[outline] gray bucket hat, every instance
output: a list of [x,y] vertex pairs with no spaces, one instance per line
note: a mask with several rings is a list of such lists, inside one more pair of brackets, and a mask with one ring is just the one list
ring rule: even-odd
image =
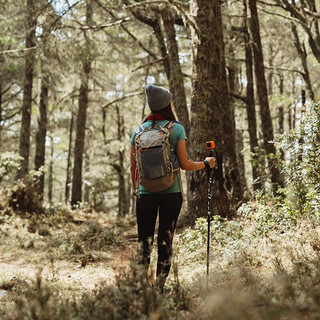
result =
[[164,88],[153,85],[146,85],[145,90],[149,107],[152,112],[161,111],[159,110],[163,109],[168,106],[173,97],[173,96],[170,91]]

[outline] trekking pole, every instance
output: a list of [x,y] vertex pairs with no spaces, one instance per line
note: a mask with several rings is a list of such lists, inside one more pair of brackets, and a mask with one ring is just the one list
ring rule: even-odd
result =
[[[207,167],[207,172],[208,192],[207,215],[207,223],[208,227],[207,240],[207,291],[208,289],[209,266],[209,262],[210,244],[210,232],[211,212],[211,202],[212,196],[211,192],[212,180],[212,171],[213,171],[208,165]],[[215,145],[214,141],[207,141],[206,144],[207,149],[209,152],[209,157],[213,157],[214,155],[214,151]]]

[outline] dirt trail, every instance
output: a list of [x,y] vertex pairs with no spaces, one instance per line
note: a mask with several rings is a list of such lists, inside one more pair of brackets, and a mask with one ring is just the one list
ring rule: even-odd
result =
[[9,253],[0,253],[0,280],[7,280],[14,279],[25,280],[29,282],[37,276],[41,271],[41,275],[45,278],[57,280],[66,286],[74,286],[83,287],[84,290],[90,289],[90,290],[94,289],[97,284],[101,282],[108,284],[114,283],[117,271],[120,267],[124,267],[129,264],[129,261],[136,251],[137,239],[135,235],[126,236],[126,243],[123,249],[109,254],[107,258],[102,261],[94,262],[88,261],[85,266],[81,266],[81,261],[71,261],[64,260],[51,262],[47,260],[42,262],[44,264],[37,264],[28,262],[28,257],[17,257]]

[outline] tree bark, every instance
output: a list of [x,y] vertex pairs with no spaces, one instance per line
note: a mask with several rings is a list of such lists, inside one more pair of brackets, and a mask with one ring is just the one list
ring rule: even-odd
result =
[[69,200],[70,191],[71,175],[71,162],[72,144],[72,140],[73,126],[74,118],[73,109],[71,112],[71,116],[69,132],[69,136],[68,153],[67,162],[66,175],[65,194],[65,204],[67,204]]
[[156,39],[157,39],[161,55],[163,59],[162,61],[164,69],[165,72],[169,83],[169,88],[173,95],[175,95],[174,89],[171,82],[171,74],[170,63],[168,57],[167,49],[164,38],[163,32],[161,28],[161,22],[160,17],[155,19],[154,20],[151,25],[155,33]]
[[[43,73],[41,81],[41,87],[39,107],[38,130],[36,134],[36,143],[35,166],[35,170],[38,170],[45,165],[45,147],[47,127],[47,115],[48,93],[48,77]],[[39,178],[38,185],[38,192],[41,200],[43,200],[44,186],[44,175],[45,177],[44,170]],[[45,73],[45,72],[42,65],[42,72]]]
[[37,23],[36,6],[36,0],[27,0],[27,12],[26,23],[27,27],[26,40],[25,66],[24,75],[23,94],[22,111],[20,134],[19,147],[19,154],[23,159],[21,163],[21,167],[17,174],[17,178],[22,178],[28,173],[29,169],[30,136],[31,118],[32,97],[33,75],[34,66],[35,58],[35,49],[36,41],[35,32]]
[[221,51],[220,56],[222,68],[221,73],[220,87],[223,115],[223,139],[224,169],[224,173],[228,192],[230,196],[231,204],[236,207],[241,204],[243,197],[243,193],[244,185],[243,187],[238,162],[236,144],[236,133],[234,109],[231,103],[228,86],[228,80],[226,72],[226,64],[224,50],[224,44],[222,22],[221,7],[216,12],[216,16],[220,23],[215,26],[217,30],[215,38]]
[[274,137],[272,120],[269,105],[263,58],[263,54],[260,33],[259,19],[258,16],[256,0],[249,0],[249,6],[251,14],[251,31],[254,44],[253,45],[255,73],[256,79],[258,98],[259,98],[261,122],[264,142],[264,145],[267,155],[268,166],[271,174],[271,180],[275,187],[277,185],[284,187],[284,178],[277,166],[277,161],[275,157],[271,157],[270,155],[276,155],[276,149],[273,143]]
[[174,27],[174,22],[170,8],[171,7],[165,6],[161,10],[161,16],[163,21],[164,29],[167,41],[167,46],[169,57],[171,80],[172,85],[174,88],[174,105],[179,121],[183,124],[186,131],[187,137],[189,134],[190,125],[189,120],[189,113],[187,107],[186,97],[184,83],[184,79],[179,59],[178,44],[176,38],[176,33]]
[[48,173],[48,200],[50,205],[52,204],[53,192],[53,165],[54,147],[54,141],[52,137],[50,137],[51,144],[50,157]]
[[[269,95],[272,95],[273,93],[273,69],[270,69],[268,73],[268,87],[267,85]],[[269,43],[269,57],[268,61],[270,67],[271,66],[273,65],[273,44],[271,43]]]
[[[243,192],[248,190],[246,178],[245,174],[244,159],[242,151],[243,151],[243,136],[241,130],[236,130],[234,122],[235,117],[234,106],[234,100],[232,96],[227,101],[230,106],[230,114],[233,124],[232,130],[235,130],[236,133],[235,138],[235,149],[236,153],[237,167],[239,171],[239,183],[238,183],[241,187],[241,197]],[[230,92],[234,95],[240,96],[238,92],[239,92],[239,80],[238,82],[239,69],[238,64],[235,58],[235,49],[232,42],[228,46],[228,51],[227,55],[231,58],[228,63],[227,67],[228,73],[228,87]],[[227,91],[226,94],[230,94]],[[239,196],[235,198],[239,198]]]
[[[1,148],[2,135],[2,102],[3,104],[2,99],[3,101],[2,94],[2,83],[0,79],[0,146]],[[1,152],[1,149],[0,150]]]
[[244,148],[243,135],[242,131],[237,129],[236,134],[236,144],[237,160],[241,181],[241,183],[243,187],[244,193],[243,198],[244,202],[249,200],[249,195],[250,193],[247,186],[247,182],[245,174],[245,161],[243,153]]
[[[48,14],[46,17],[46,19],[42,25],[43,29],[43,32],[41,37],[42,53],[40,61],[41,73],[41,83],[40,94],[39,109],[38,126],[38,130],[36,134],[36,140],[35,163],[34,161],[35,170],[39,170],[40,168],[45,166],[46,137],[47,129],[47,108],[48,104],[49,82],[49,62],[50,62],[48,58],[50,55],[48,48],[48,42],[50,41],[50,37],[52,28],[51,21],[52,17]],[[44,190],[44,184],[45,172],[43,171],[38,181],[38,192],[41,200],[43,200]]]
[[259,161],[257,152],[258,150],[257,125],[255,104],[254,95],[253,63],[252,50],[250,35],[248,29],[247,18],[248,20],[247,11],[247,0],[243,0],[244,9],[243,14],[244,12],[243,30],[244,34],[245,50],[246,78],[247,78],[246,97],[246,105],[248,128],[250,145],[252,169],[253,187],[254,191],[261,189],[262,186],[258,168],[258,161]]
[[[223,120],[225,104],[225,88],[227,85],[227,80],[225,71],[224,52],[224,48],[222,34],[222,26],[220,2],[217,0],[194,0],[190,2],[191,8],[191,14],[193,15],[197,29],[193,34],[192,40],[193,48],[193,72],[191,102],[191,109],[192,113],[189,151],[191,159],[198,160],[204,159],[206,153],[205,142],[215,139],[216,147],[217,168],[215,174],[212,204],[214,213],[226,217],[230,215],[229,207],[230,207],[227,191],[224,187],[225,180],[223,172],[224,140]],[[201,171],[191,172],[189,182],[188,204],[189,210],[189,217],[193,223],[197,217],[204,216],[207,212],[207,184],[205,170]]]
[[304,45],[300,43],[299,35],[298,34],[297,29],[294,23],[291,23],[291,27],[294,39],[294,44],[298,53],[299,57],[301,61],[302,67],[304,71],[302,74],[304,80],[311,100],[314,100],[315,96],[312,87],[310,79],[308,66],[307,63],[307,54],[306,49]]
[[127,186],[128,182],[128,177],[126,180],[126,171],[124,162],[125,156],[124,157],[125,150],[121,147],[124,143],[123,142],[125,134],[124,122],[124,118],[120,111],[120,107],[116,106],[117,117],[118,139],[120,146],[118,153],[118,164],[114,166],[118,174],[119,181],[118,192],[118,217],[122,217],[128,214],[130,207],[129,190]]
[[[85,155],[85,180],[87,180],[88,177],[89,179],[90,162],[90,158],[89,155],[88,150],[86,150]],[[86,181],[84,186],[84,202],[88,204],[90,203],[90,187],[88,183],[88,181]]]
[[88,102],[89,80],[89,76],[91,68],[90,62],[86,58],[83,62],[83,68],[81,78],[81,84],[79,92],[79,106],[77,118],[76,137],[75,141],[74,156],[73,178],[72,183],[72,196],[71,203],[74,207],[77,203],[82,201],[82,175],[83,155],[85,135],[86,121]]
[[[72,193],[71,204],[74,208],[78,203],[82,201],[82,178],[83,156],[85,136],[86,122],[88,104],[89,82],[91,67],[91,58],[89,50],[90,42],[85,31],[84,35],[86,40],[86,54],[83,58],[82,67],[81,79],[81,83],[79,93],[79,106],[77,119],[76,136],[74,154],[73,181],[72,179]],[[87,3],[86,10],[86,21],[89,26],[92,22],[92,9],[89,3]]]

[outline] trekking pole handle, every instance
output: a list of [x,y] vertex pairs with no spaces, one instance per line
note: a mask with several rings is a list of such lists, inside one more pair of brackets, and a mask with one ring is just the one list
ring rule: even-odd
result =
[[206,144],[207,149],[209,152],[209,156],[212,157],[214,156],[215,142],[213,141],[207,141]]

